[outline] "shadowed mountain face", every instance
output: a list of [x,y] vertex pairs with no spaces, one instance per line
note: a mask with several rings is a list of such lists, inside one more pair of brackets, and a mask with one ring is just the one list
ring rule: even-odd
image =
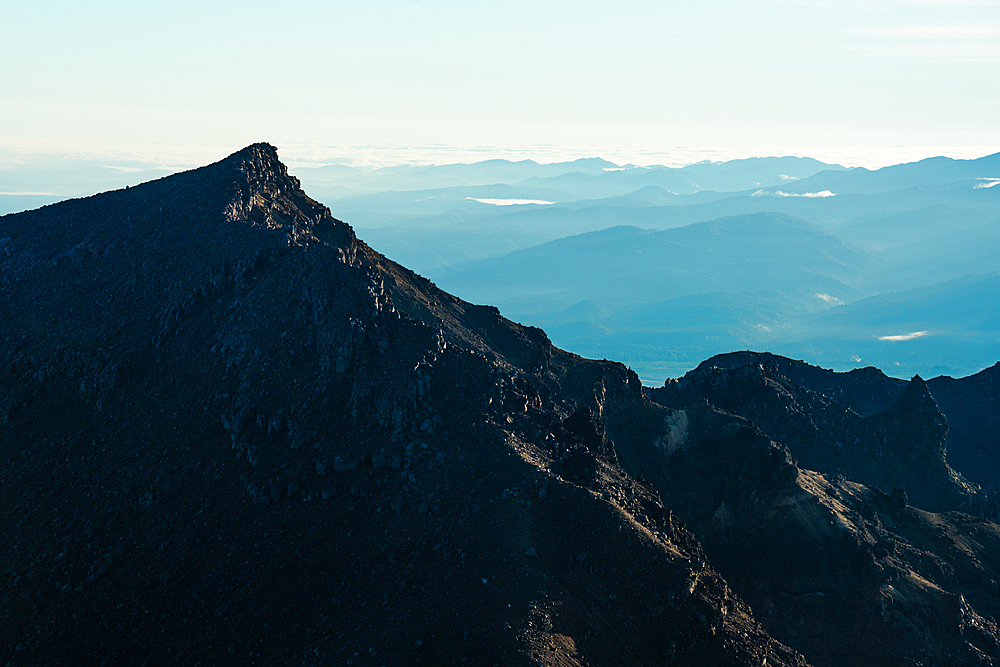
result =
[[795,466],[795,449],[780,446],[747,421],[705,405],[696,404],[673,415],[673,436],[661,441],[661,456],[644,456],[618,448],[623,467],[650,480],[666,502],[700,537],[710,561],[743,599],[749,602],[766,629],[775,637],[801,650],[816,665],[882,665],[923,664],[994,665],[1000,644],[997,626],[996,584],[1000,531],[996,525],[961,513],[933,514],[908,505],[904,493],[888,494],[835,475],[825,475]]
[[868,485],[890,490],[901,487],[919,507],[937,511],[957,509],[967,501],[966,491],[945,461],[946,420],[923,381],[918,377],[909,383],[901,396],[886,410],[870,417],[864,417],[821,394],[796,385],[771,367],[750,365],[726,371],[712,368],[691,372],[678,382],[671,382],[655,392],[656,401],[680,409],[703,397],[717,407],[749,419],[775,440],[787,445],[803,467],[832,475],[842,475]]
[[[838,374],[775,355],[742,352],[714,357],[680,379],[648,392],[657,403],[674,407],[672,434],[658,443],[664,456],[637,455],[619,445],[618,454],[624,468],[647,478],[701,539],[711,561],[753,608],[773,636],[796,647],[817,664],[995,664],[998,648],[995,600],[997,525],[957,510],[996,517],[995,501],[978,493],[949,467],[953,455],[945,450],[947,421],[931,391],[947,396],[946,408],[954,410],[954,395],[968,401],[963,410],[950,413],[962,427],[955,444],[963,470],[982,473],[966,465],[977,443],[964,441],[961,433],[977,432],[967,413],[992,409],[987,377],[894,380],[871,368]],[[995,446],[978,453],[995,466]]]
[[[4,659],[18,664],[252,663],[479,664],[762,664],[804,664],[803,658],[763,634],[747,607],[709,567],[697,540],[664,508],[653,488],[632,479],[615,463],[614,442],[602,436],[602,412],[663,412],[644,397],[636,376],[618,364],[587,361],[552,348],[542,331],[512,325],[491,308],[469,306],[370,250],[342,223],[302,192],[268,145],[254,145],[212,166],[134,187],[0,219],[2,244],[0,422],[5,463],[0,474],[11,501],[1,520],[6,541],[0,624]],[[689,585],[697,561],[698,586]]]
[[[888,377],[878,369],[871,367],[840,373],[768,353],[735,352],[716,356],[705,361],[689,375],[693,382],[667,383],[667,394],[688,394],[695,383],[704,386],[715,375],[726,376],[731,371],[750,366],[763,368],[770,380],[799,386],[792,391],[800,396],[817,394],[863,417],[871,417],[888,409],[902,399],[910,384],[903,380]],[[926,381],[927,389],[946,418],[948,428],[945,446],[948,464],[970,481],[990,491],[996,491],[1000,474],[1000,451],[997,447],[1000,423],[1000,363],[973,375],[958,380],[944,375]],[[730,401],[728,405],[733,411],[749,418],[756,419],[749,411],[752,403]]]
[[[620,363],[586,360],[553,347],[543,331],[506,321],[495,308],[469,305],[373,251],[301,190],[269,145],[257,144],[207,167],[122,190],[0,218],[0,455],[0,480],[10,501],[0,521],[6,541],[0,592],[0,652],[11,664],[283,664],[805,665],[992,664],[1000,654],[997,629],[998,528],[967,513],[927,511],[975,505],[947,467],[942,416],[923,383],[913,382],[880,410],[874,389],[863,416],[769,368],[731,369],[729,386],[711,380],[650,392]],[[898,485],[907,493],[888,494],[863,484]]]

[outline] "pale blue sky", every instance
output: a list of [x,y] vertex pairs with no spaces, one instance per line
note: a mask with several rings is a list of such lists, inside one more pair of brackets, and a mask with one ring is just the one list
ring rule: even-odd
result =
[[366,150],[358,147],[493,147],[498,155],[542,145],[571,154],[632,146],[653,153],[680,146],[766,155],[802,147],[853,150],[908,149],[1000,150],[1000,1],[928,2],[824,0],[668,2],[308,2],[70,2],[40,1],[4,7],[0,24],[0,147],[19,151],[54,150],[210,158],[260,139],[277,144],[285,156],[315,159]]

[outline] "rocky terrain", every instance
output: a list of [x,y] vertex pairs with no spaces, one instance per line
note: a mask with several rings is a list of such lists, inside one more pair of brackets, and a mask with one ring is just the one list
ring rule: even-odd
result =
[[[256,144],[210,166],[133,187],[0,218],[0,477],[8,500],[1,518],[5,557],[0,566],[0,659],[10,664],[77,664],[946,665],[994,664],[1000,654],[996,594],[1000,529],[976,511],[978,491],[952,463],[947,427],[931,383],[914,381],[887,397],[872,389],[861,413],[841,394],[822,391],[756,361],[714,368],[654,391],[619,363],[583,359],[553,347],[543,331],[506,321],[495,308],[467,304],[377,253],[302,191],[268,144]],[[989,399],[992,385],[977,382],[975,391]]]
[[[926,386],[947,419],[948,429],[945,445],[949,464],[970,481],[988,491],[995,492],[1000,484],[1000,450],[997,446],[1000,429],[1000,361],[991,367],[968,377],[957,379],[945,375],[926,380]],[[822,395],[850,409],[859,416],[870,417],[886,410],[904,394],[908,385],[906,381],[887,376],[877,368],[870,367],[839,373],[769,353],[736,352],[713,357],[705,361],[690,375],[691,379],[707,377],[718,372],[710,369],[734,369],[750,365],[759,365],[801,387]]]
[[[748,601],[773,636],[797,648],[817,664],[994,664],[997,656],[996,597],[998,527],[985,517],[996,518],[987,498],[946,462],[946,419],[926,384],[918,376],[909,382],[893,381],[874,369],[837,374],[773,355],[739,353],[713,358],[684,377],[649,392],[660,404],[685,407],[675,420],[680,434],[664,441],[669,457],[649,457],[631,464],[663,491],[663,499],[698,534],[711,560],[731,585]],[[891,403],[882,411],[864,417],[844,403],[870,406],[887,383],[897,390],[882,399]],[[974,630],[953,620],[975,614]],[[788,376],[825,388],[825,394],[805,387]]]

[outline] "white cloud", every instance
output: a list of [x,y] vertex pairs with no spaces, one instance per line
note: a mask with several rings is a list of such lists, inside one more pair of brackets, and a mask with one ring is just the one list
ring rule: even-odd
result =
[[826,302],[832,305],[838,305],[843,303],[840,299],[831,295],[827,294],[819,293],[813,294],[813,296]]
[[31,191],[0,191],[0,196],[57,196],[54,192]]
[[787,193],[779,190],[772,192],[768,192],[764,190],[758,190],[751,195],[755,197],[764,196],[792,197],[823,198],[837,196],[832,191],[826,190],[818,192],[811,192],[798,194],[794,193]]
[[982,181],[981,183],[977,183],[973,188],[976,189],[990,188],[1000,184],[1000,178],[976,178],[977,181]]
[[912,340],[929,335],[927,331],[920,331],[908,334],[900,335],[890,335],[878,337],[878,340],[885,341],[891,341],[895,342]]
[[477,198],[467,197],[467,199],[486,204],[501,206],[512,205],[526,205],[530,204],[539,205],[550,205],[556,203],[552,201],[521,199],[503,199]]
[[798,180],[798,177],[791,176],[782,174],[779,174],[779,178],[782,180],[787,181],[791,181]]

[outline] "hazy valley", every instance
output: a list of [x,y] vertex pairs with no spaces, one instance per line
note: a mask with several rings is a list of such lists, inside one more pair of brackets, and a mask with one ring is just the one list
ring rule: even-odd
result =
[[366,173],[344,167],[300,171],[306,186],[350,219],[372,246],[437,282],[442,288],[474,302],[494,304],[513,320],[545,328],[557,344],[585,355],[623,360],[654,385],[695,366],[703,357],[737,348],[766,349],[843,370],[872,364],[895,376],[973,373],[994,363],[1000,334],[990,313],[998,312],[997,292],[988,288],[1000,266],[995,249],[1000,241],[1000,157],[994,155],[975,160],[931,159],[874,170],[848,169],[803,158],[748,159],[679,168],[619,166],[598,159],[546,165],[498,161],[441,167],[412,167]]

